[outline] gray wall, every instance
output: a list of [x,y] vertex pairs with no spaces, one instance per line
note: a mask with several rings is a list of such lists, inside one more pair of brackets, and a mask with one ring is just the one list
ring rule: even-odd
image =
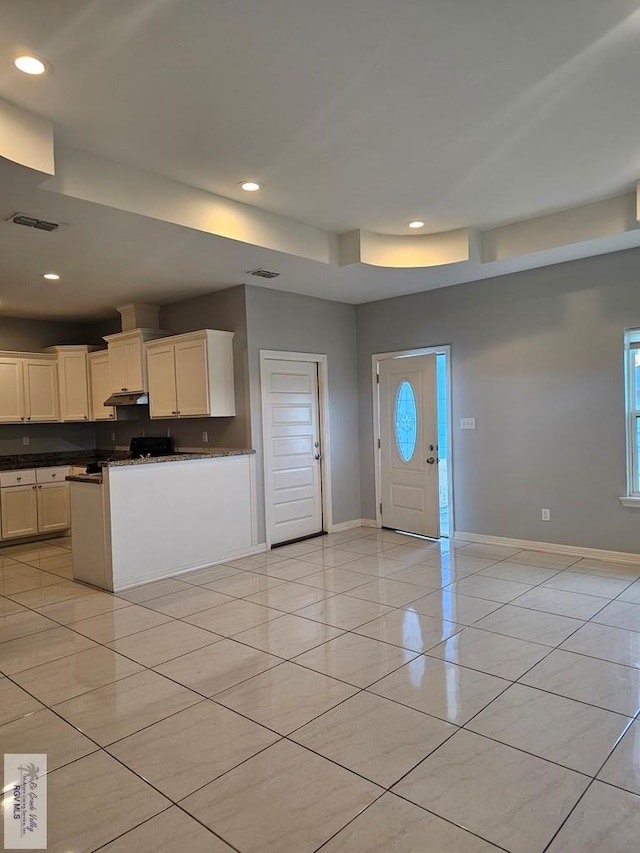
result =
[[338,523],[360,518],[359,466],[358,457],[358,430],[355,308],[349,305],[251,286],[246,287],[249,372],[253,445],[257,452],[257,466],[259,517],[259,532],[264,535],[262,431],[260,377],[260,349],[327,354],[330,407],[331,466],[333,522]]
[[[247,330],[244,286],[239,286],[163,306],[160,312],[160,327],[178,334],[208,328],[233,332],[234,372],[236,416],[232,418],[165,419],[152,421],[145,415],[148,410],[136,412],[136,419],[102,424],[98,428],[98,440],[100,448],[128,447],[130,438],[135,435],[171,435],[178,449],[209,447],[227,447],[242,448],[251,446],[247,352]],[[202,440],[202,431],[207,431],[209,440],[206,446]]]
[[49,346],[71,344],[87,344],[96,343],[95,334],[96,324],[92,324],[73,322],[39,320],[9,317],[0,317],[0,350],[27,352],[38,352]]
[[[450,343],[452,348],[454,501],[456,529],[460,531],[640,553],[640,512],[622,507],[617,498],[625,493],[625,423],[623,357],[623,328],[640,325],[639,249],[359,306],[357,311],[358,335],[362,517],[375,517],[371,380],[371,353]],[[477,430],[461,432],[459,418],[469,416],[477,418]],[[541,522],[541,507],[551,508],[551,523]]]

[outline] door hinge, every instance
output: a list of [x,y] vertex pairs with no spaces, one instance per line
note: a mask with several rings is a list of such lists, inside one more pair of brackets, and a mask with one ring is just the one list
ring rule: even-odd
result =
[[378,374],[376,374],[376,383],[379,384],[380,380],[380,375]]
[[379,509],[381,515],[382,514],[383,508],[382,501],[379,505]]
[[379,450],[381,447],[381,440],[379,437],[377,440],[377,446]]

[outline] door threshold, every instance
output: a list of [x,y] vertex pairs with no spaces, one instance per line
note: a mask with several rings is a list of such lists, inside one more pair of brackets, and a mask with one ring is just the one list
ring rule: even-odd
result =
[[319,532],[273,544],[271,546],[271,550],[281,547],[306,541],[312,539],[318,538],[322,536],[326,536],[328,532],[323,530]]
[[382,526],[382,530],[389,530],[396,533],[410,537],[431,542],[439,542],[443,537],[436,538],[399,529]]

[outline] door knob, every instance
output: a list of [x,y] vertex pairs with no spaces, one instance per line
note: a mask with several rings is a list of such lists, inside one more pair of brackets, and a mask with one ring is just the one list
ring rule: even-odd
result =
[[321,458],[321,454],[316,454],[314,458],[317,460],[320,460]]
[[427,464],[435,464],[435,459],[434,457],[430,457],[426,459]]

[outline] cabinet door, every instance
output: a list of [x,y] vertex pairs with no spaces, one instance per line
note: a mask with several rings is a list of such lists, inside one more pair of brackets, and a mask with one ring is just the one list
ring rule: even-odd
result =
[[23,367],[22,359],[16,358],[1,358],[0,363],[0,423],[12,423],[24,421]]
[[147,390],[146,381],[146,372],[143,368],[143,353],[141,340],[137,338],[110,342],[108,347],[111,382],[111,388],[114,393],[142,391]]
[[62,421],[81,421],[89,419],[89,396],[87,358],[86,352],[75,352],[71,353],[61,353],[58,360],[58,365],[60,385],[60,412]]
[[26,420],[31,422],[46,421],[59,421],[57,366],[56,362],[24,359],[24,390],[26,401],[25,407],[26,411]]
[[43,533],[65,529],[70,527],[70,511],[69,486],[67,482],[57,483],[38,484],[37,493],[37,504],[38,532]]
[[104,420],[115,419],[115,411],[113,407],[107,407],[103,405],[105,400],[111,395],[111,385],[109,359],[109,354],[105,352],[98,355],[89,357],[91,416],[92,420]]
[[154,347],[147,350],[147,359],[149,394],[149,409],[151,418],[171,418],[177,416],[176,390],[176,375],[174,353],[174,346],[170,344]]
[[36,486],[27,485],[8,488],[0,490],[0,510],[2,526],[2,538],[7,539],[33,535],[38,533],[37,497]]
[[210,412],[209,389],[207,357],[207,342],[203,340],[181,342],[175,345],[175,375],[177,411],[181,417],[192,416],[207,416]]
[[142,343],[139,339],[129,340],[124,342],[127,389],[130,391],[148,391],[146,370],[143,362],[144,352]]
[[118,341],[108,344],[108,353],[110,376],[110,385],[112,393],[116,393],[128,390],[127,379],[127,373],[126,350],[124,341]]

